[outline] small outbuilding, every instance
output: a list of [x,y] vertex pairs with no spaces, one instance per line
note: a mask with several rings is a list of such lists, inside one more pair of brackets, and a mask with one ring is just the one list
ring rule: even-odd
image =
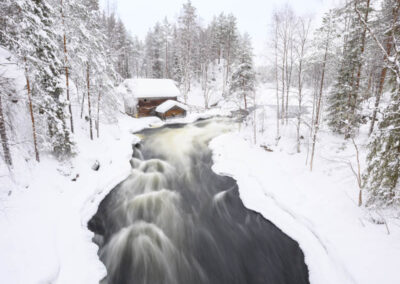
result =
[[174,81],[169,79],[127,79],[120,85],[119,90],[124,98],[125,108],[125,112],[133,116],[141,117],[157,115],[155,109],[160,105],[168,100],[177,101],[177,98],[181,95],[179,90]]
[[179,117],[185,117],[187,113],[187,106],[175,100],[167,100],[158,106],[155,110],[157,116],[164,120],[168,118]]

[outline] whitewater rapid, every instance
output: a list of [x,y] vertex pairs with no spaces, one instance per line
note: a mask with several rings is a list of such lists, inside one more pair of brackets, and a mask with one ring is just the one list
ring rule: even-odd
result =
[[99,247],[99,256],[107,269],[107,275],[102,284],[125,284],[132,283],[160,284],[263,283],[277,284],[282,283],[308,283],[308,271],[304,261],[304,256],[297,243],[260,215],[245,208],[240,199],[236,182],[232,178],[215,174],[212,170],[212,156],[208,144],[211,139],[234,128],[234,124],[226,118],[214,118],[193,123],[169,125],[155,129],[148,129],[138,133],[142,138],[142,142],[133,146],[133,154],[130,163],[132,167],[131,175],[112,190],[110,194],[102,201],[96,214],[89,222],[89,227],[95,234],[93,240]]

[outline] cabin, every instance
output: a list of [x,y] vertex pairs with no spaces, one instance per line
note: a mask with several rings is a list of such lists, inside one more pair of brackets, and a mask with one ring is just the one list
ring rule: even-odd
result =
[[158,106],[155,110],[157,116],[164,120],[168,118],[181,117],[185,117],[187,113],[187,106],[177,101],[173,100],[167,100]]
[[[177,98],[181,95],[178,88],[173,80],[165,79],[126,79],[119,88],[124,95],[125,109],[125,113],[139,117],[153,116],[158,115],[156,108],[167,101],[172,101],[177,102]],[[183,106],[177,106],[165,116],[180,115],[186,115],[186,109],[181,109]]]

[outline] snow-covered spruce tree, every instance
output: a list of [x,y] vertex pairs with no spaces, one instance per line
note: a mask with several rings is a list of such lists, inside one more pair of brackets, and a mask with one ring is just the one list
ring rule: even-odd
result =
[[154,78],[163,78],[163,71],[164,61],[162,57],[163,41],[163,35],[161,25],[157,22],[154,28],[152,35],[152,41],[153,39],[151,54],[153,59],[152,62],[152,73]]
[[218,19],[215,15],[213,19],[208,26],[210,37],[209,41],[210,40],[209,44],[211,47],[211,55],[212,61],[216,61],[217,62],[214,62],[219,64],[221,49],[219,38],[219,30]]
[[355,4],[363,15],[368,15],[369,7],[369,0],[354,0],[348,2],[344,8],[337,10],[340,18],[343,15],[351,15],[348,27],[345,27],[344,34],[343,50],[340,65],[338,72],[336,81],[328,97],[327,118],[328,124],[335,133],[345,134],[348,139],[359,126],[361,122],[360,110],[361,98],[359,94],[359,76],[358,72],[361,72],[362,56],[364,50],[365,38],[365,29],[361,22],[358,18],[354,10]]
[[383,120],[378,124],[378,128],[372,136],[372,141],[369,145],[369,153],[367,158],[368,166],[364,178],[366,184],[366,188],[370,193],[369,204],[390,205],[400,206],[400,118],[400,89],[399,91],[400,78],[391,78],[394,85],[389,106],[385,110]]
[[240,101],[243,101],[245,110],[247,110],[248,105],[248,97],[255,93],[255,88],[256,78],[254,69],[253,64],[253,59],[252,48],[250,39],[249,35],[245,33],[241,39],[240,45],[237,52],[238,52],[237,62],[231,77],[230,88],[230,93],[238,99],[239,99],[239,105],[241,105]]
[[33,1],[25,0],[20,1],[12,1],[6,2],[7,9],[11,12],[5,20],[5,27],[1,29],[0,44],[5,46],[17,55],[22,65],[26,65],[27,71],[31,80],[32,93],[35,113],[39,115],[41,124],[38,128],[42,150],[50,150],[58,157],[65,157],[72,154],[74,144],[69,130],[66,124],[67,115],[66,108],[67,103],[64,97],[62,75],[62,70],[61,51],[56,44],[62,42],[61,36],[55,32],[54,19],[58,16],[47,0],[37,0]]
[[178,29],[175,24],[172,27],[172,38],[170,48],[171,57],[170,64],[170,78],[177,82],[179,84],[183,83],[182,82],[183,76],[182,66],[181,65],[182,63],[180,55],[180,47],[179,49],[180,44],[178,42]]
[[[389,83],[391,90],[390,102],[383,112],[383,117],[373,135],[369,147],[369,153],[367,157],[368,166],[364,176],[365,187],[369,192],[369,199],[367,203],[371,206],[400,206],[400,59],[399,61],[400,52],[397,48],[392,52],[396,55],[392,57],[387,56],[387,50],[378,39],[374,32],[368,29],[382,52],[387,58],[386,62],[389,72]],[[395,5],[391,6],[391,23],[390,27],[386,32],[392,35],[394,44],[400,40],[399,21],[399,10],[400,2],[393,3],[391,0],[385,0],[385,4],[390,3]]]
[[229,14],[226,18],[225,22],[221,22],[221,35],[220,33],[222,43],[224,63],[225,63],[224,70],[223,87],[223,91],[227,87],[229,83],[229,79],[231,75],[231,69],[236,57],[239,41],[236,21],[236,17],[232,14]]
[[381,10],[379,11],[379,15],[374,23],[373,27],[377,37],[378,37],[383,44],[386,52],[383,54],[375,44],[372,48],[379,53],[379,57],[375,56],[375,60],[377,61],[373,67],[375,70],[375,75],[377,79],[376,87],[374,91],[375,101],[374,107],[371,119],[369,134],[372,134],[377,120],[378,114],[380,111],[380,103],[384,89],[388,67],[385,63],[392,53],[394,42],[393,40],[394,38],[391,33],[394,26],[398,25],[397,21],[400,13],[400,8],[397,0],[390,0],[386,1],[383,1]]
[[195,46],[196,40],[198,36],[198,18],[197,14],[196,9],[192,4],[190,0],[188,0],[187,3],[183,4],[182,10],[180,15],[178,19],[178,31],[179,49],[181,64],[180,64],[183,75],[182,80],[182,85],[185,102],[187,101],[187,97],[190,90],[191,81],[193,73],[193,57]]

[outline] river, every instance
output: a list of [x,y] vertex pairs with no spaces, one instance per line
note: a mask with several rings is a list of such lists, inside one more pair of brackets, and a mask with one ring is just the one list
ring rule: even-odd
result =
[[102,280],[101,284],[210,284],[261,283],[266,284],[293,283],[297,284],[308,283],[308,270],[299,244],[283,233],[280,229],[257,213],[245,208],[240,198],[236,181],[230,177],[217,175],[212,170],[212,154],[207,145],[211,139],[234,128],[235,124],[227,118],[215,118],[187,124],[175,124],[153,129],[146,129],[137,134],[143,137],[141,143],[134,146],[131,162],[132,172],[130,176],[114,188],[101,203],[97,212],[87,225],[95,234],[93,240],[99,247],[99,256],[107,269],[107,277]]

